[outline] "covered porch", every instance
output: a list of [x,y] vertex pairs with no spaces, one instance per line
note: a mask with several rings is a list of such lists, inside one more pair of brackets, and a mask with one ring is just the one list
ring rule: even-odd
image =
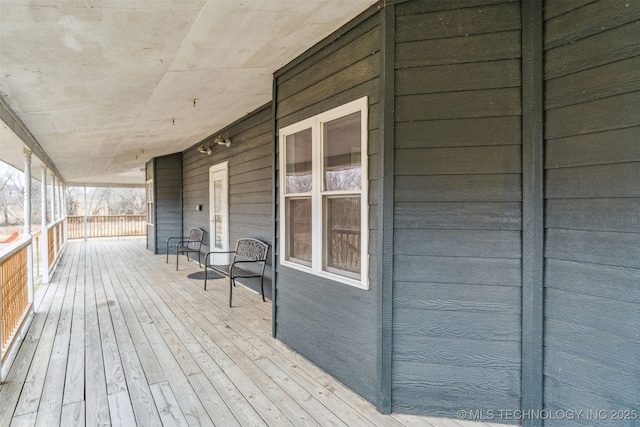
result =
[[69,241],[49,284],[42,284],[34,298],[34,319],[6,380],[0,387],[0,425],[127,425],[244,425],[452,426],[479,425],[475,422],[401,415],[381,415],[374,407],[317,367],[271,336],[271,304],[262,302],[258,295],[242,287],[234,291],[235,308],[227,307],[227,282],[223,279],[213,281],[207,292],[203,291],[202,281],[186,277],[199,269],[196,262],[182,263],[179,271],[162,256],[147,252],[143,238]]

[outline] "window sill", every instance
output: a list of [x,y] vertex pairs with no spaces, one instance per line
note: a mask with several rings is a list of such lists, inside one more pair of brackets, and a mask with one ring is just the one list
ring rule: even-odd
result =
[[309,267],[288,261],[281,261],[280,265],[316,276],[324,278],[329,280],[361,289],[366,290],[370,289],[369,288],[368,278],[358,279],[353,279],[333,273],[325,271],[316,271]]

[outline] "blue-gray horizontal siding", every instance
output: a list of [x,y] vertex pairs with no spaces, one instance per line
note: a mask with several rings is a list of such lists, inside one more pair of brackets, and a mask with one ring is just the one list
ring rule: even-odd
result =
[[[229,244],[232,251],[238,239],[246,237],[256,238],[272,245],[273,228],[272,219],[272,185],[272,112],[270,103],[202,141],[207,146],[213,142],[214,137],[220,134],[229,135],[232,141],[231,147],[215,145],[211,156],[197,152],[198,144],[183,153],[183,192],[184,232],[188,231],[191,227],[198,227],[205,230],[202,253],[208,252],[210,240],[209,167],[227,161],[229,162]],[[271,265],[266,270],[265,294],[271,296]],[[245,283],[254,288],[255,282]],[[196,210],[196,206],[201,206],[203,210]]]
[[500,410],[506,408],[519,408],[521,364],[521,191],[520,2],[416,0],[396,5],[396,78],[395,185],[392,411],[454,417],[460,409]]
[[182,157],[181,153],[160,157],[155,159],[155,177],[154,181],[155,193],[155,205],[156,215],[154,225],[155,229],[156,249],[155,253],[162,254],[166,254],[166,242],[169,237],[176,237],[182,235]]
[[[276,326],[277,338],[299,352],[371,402],[376,401],[377,341],[377,321],[376,290],[380,285],[375,267],[370,268],[370,290],[363,290],[278,265]],[[356,23],[338,31],[342,36],[330,39],[311,49],[312,53],[288,68],[276,74],[276,125],[278,129],[367,95],[369,103],[369,168],[370,266],[377,266],[381,260],[380,254],[378,223],[379,181],[382,176],[380,152],[381,137],[380,132],[381,110],[379,102],[380,94],[380,13],[369,13],[370,17],[358,17]]]
[[[578,408],[596,408],[610,415],[612,411],[638,410],[640,406],[640,337],[640,139],[640,91],[639,67],[640,3],[612,1],[577,2],[547,1],[545,49],[546,63],[545,88],[546,130],[545,134],[546,202],[544,365],[544,404],[551,411]],[[635,425],[633,420],[616,420],[609,416],[596,422],[600,426]],[[593,425],[594,420],[578,419],[573,425]],[[562,421],[549,420],[545,425],[567,425]]]

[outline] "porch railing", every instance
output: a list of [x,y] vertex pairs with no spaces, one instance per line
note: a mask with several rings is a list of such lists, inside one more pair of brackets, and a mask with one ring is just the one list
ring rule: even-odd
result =
[[32,318],[29,314],[33,303],[34,284],[39,281],[48,282],[50,275],[62,253],[67,239],[66,218],[62,218],[24,237],[19,241],[0,248],[0,382],[4,380],[19,348],[19,342],[24,339],[25,334]]
[[65,227],[67,227],[66,218],[57,221],[47,227],[48,256],[47,257],[49,271],[59,256],[66,241]]
[[30,308],[28,282],[28,249],[32,242],[32,238],[29,238],[0,254],[0,341],[2,348],[0,358],[3,362],[14,339],[15,334],[19,331],[20,326],[28,313]]
[[[146,235],[146,215],[97,215],[87,216],[87,238],[98,237],[137,236],[142,236]],[[84,238],[84,216],[67,216],[68,236],[69,239]]]

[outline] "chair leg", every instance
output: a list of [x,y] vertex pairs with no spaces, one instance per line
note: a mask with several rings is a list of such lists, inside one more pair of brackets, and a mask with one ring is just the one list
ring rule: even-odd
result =
[[205,292],[207,288],[207,265],[205,265],[205,272],[204,287]]
[[233,288],[235,285],[235,280],[231,278],[230,279],[230,285],[229,302],[229,307],[232,307],[232,292]]
[[176,271],[178,271],[178,264],[179,256],[179,252],[176,248]]
[[265,298],[264,289],[264,278],[262,275],[261,280],[261,290],[262,298],[263,302],[266,302]]

